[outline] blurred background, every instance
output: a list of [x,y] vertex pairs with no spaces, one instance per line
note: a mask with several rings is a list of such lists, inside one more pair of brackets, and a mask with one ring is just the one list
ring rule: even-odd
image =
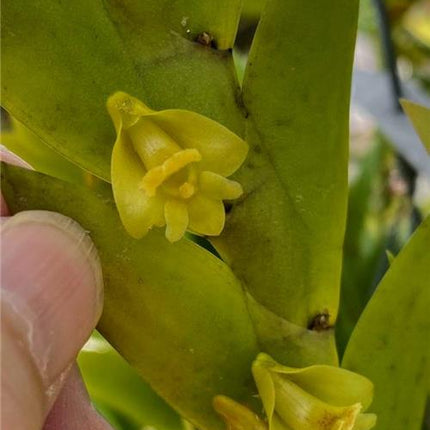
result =
[[[342,355],[351,332],[374,289],[390,264],[390,259],[397,254],[424,216],[430,212],[430,159],[398,103],[399,96],[430,106],[430,0],[360,0],[360,15],[356,49],[352,93],[349,180],[350,186],[347,227],[345,240],[340,313],[336,333],[340,356]],[[193,430],[192,426],[181,419],[135,372],[109,345],[98,333],[94,333],[79,355],[79,364],[93,402],[98,410],[119,430]],[[32,164],[33,159],[38,158],[38,170],[53,174],[61,172],[65,179],[74,182],[96,180],[69,165],[50,173],[52,157],[58,161],[58,155],[29,151],[28,146],[20,147],[19,140],[32,140],[31,132],[22,129],[2,110],[2,143]],[[243,79],[249,49],[265,0],[245,0],[244,9],[233,54],[239,79]],[[430,420],[428,412],[422,429],[430,430]],[[6,132],[14,127],[17,132],[15,136]],[[47,165],[40,166],[40,159],[44,159]]]

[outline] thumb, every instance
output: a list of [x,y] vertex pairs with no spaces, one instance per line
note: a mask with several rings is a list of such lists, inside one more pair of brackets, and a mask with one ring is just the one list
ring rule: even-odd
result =
[[101,314],[103,285],[100,264],[96,250],[87,233],[74,221],[57,213],[42,211],[30,211],[17,214],[2,225],[1,236],[1,282],[2,344],[1,357],[2,427],[6,429],[40,429],[56,397],[79,350],[89,336]]

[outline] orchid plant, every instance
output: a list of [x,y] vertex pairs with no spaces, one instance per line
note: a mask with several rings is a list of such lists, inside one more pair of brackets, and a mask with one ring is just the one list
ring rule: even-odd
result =
[[[2,188],[11,210],[45,209],[60,212],[77,220],[90,234],[100,254],[105,280],[105,307],[97,329],[150,386],[135,396],[161,396],[166,420],[160,419],[154,401],[144,419],[158,430],[176,430],[193,426],[202,430],[419,430],[429,387],[429,309],[430,218],[426,218],[401,252],[395,258],[354,328],[341,362],[335,345],[335,327],[338,314],[343,241],[347,216],[348,178],[348,128],[351,75],[359,0],[267,0],[248,57],[243,83],[238,82],[232,51],[241,11],[241,0],[76,0],[68,3],[55,0],[2,0],[2,104],[12,119],[13,130],[3,135],[3,143],[24,157],[36,170],[2,165]],[[424,142],[429,145],[429,112],[404,103]]]

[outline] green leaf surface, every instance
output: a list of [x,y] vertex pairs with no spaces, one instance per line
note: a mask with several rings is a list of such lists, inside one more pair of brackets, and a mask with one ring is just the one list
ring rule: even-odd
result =
[[12,118],[12,130],[2,131],[1,138],[1,144],[30,164],[37,171],[74,183],[82,185],[91,185],[91,182],[95,182],[96,178],[70,162],[48,146],[43,142],[32,132],[20,122]]
[[403,108],[409,119],[413,125],[416,132],[420,138],[428,153],[430,153],[430,108],[424,106],[410,101],[403,99],[400,102]]
[[88,391],[93,402],[103,405],[127,418],[136,424],[136,429],[145,426],[151,426],[159,430],[183,430],[180,417],[165,403],[121,356],[98,334],[94,333],[78,356],[78,363]]
[[430,241],[430,217],[427,217],[413,235],[409,242],[394,260],[363,313],[349,341],[343,361],[343,367],[367,376],[375,384],[375,398],[370,410],[378,415],[377,430],[417,430],[421,428],[422,420],[427,396],[430,372],[430,324],[428,316],[430,305],[429,273],[430,261],[429,247]]
[[[116,0],[59,2],[55,0],[23,1],[5,0],[2,4],[2,104],[15,117],[26,125],[45,142],[79,165],[106,180],[110,179],[110,158],[115,136],[105,106],[108,96],[119,90],[125,91],[143,100],[153,109],[184,108],[199,112],[221,122],[236,132],[241,133],[243,117],[236,103],[238,88],[230,51],[217,50],[193,41],[193,36],[202,30],[211,34],[220,46],[230,47],[234,38],[240,7],[240,0],[217,2],[217,8],[211,1],[179,0],[175,2],[152,0],[123,2]],[[190,20],[184,27],[182,23],[187,16]]]
[[[256,300],[280,317],[304,328],[308,327],[318,314],[328,314],[332,325],[337,315],[342,251],[347,199],[348,117],[351,73],[358,5],[357,1],[329,0],[317,2],[270,0],[263,13],[251,50],[243,86],[243,100],[248,113],[246,131],[247,140],[251,147],[247,163],[237,176],[239,182],[245,185],[245,195],[242,202],[233,207],[225,232],[214,243]],[[336,360],[332,346],[321,349],[319,361],[332,364]],[[273,356],[282,361],[277,351],[269,351]],[[297,366],[311,364],[298,362]]]
[[57,211],[73,218],[89,231],[101,258],[105,284],[104,312],[98,326],[99,331],[166,401],[184,416],[203,430],[224,429],[222,422],[212,409],[212,398],[218,394],[224,394],[239,401],[248,399],[252,393],[251,363],[257,353],[256,339],[246,306],[241,286],[230,270],[223,262],[195,244],[184,239],[174,244],[168,242],[161,231],[153,230],[142,240],[134,240],[124,231],[116,210],[110,188],[107,184],[96,193],[35,172],[7,165],[2,165],[2,190],[12,212],[34,209]]
[[244,2],[241,19],[242,19],[246,22],[253,22],[258,21],[260,15],[264,7],[266,0],[244,0]]

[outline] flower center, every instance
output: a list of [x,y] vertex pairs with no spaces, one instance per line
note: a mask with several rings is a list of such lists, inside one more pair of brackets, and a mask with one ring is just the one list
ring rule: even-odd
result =
[[201,161],[201,153],[196,149],[186,149],[175,153],[162,163],[162,164],[151,169],[145,174],[140,184],[140,188],[150,197],[155,196],[158,188],[162,186],[163,191],[175,197],[187,199],[193,196],[196,190],[195,185],[197,181],[197,173],[195,168],[192,164]]

